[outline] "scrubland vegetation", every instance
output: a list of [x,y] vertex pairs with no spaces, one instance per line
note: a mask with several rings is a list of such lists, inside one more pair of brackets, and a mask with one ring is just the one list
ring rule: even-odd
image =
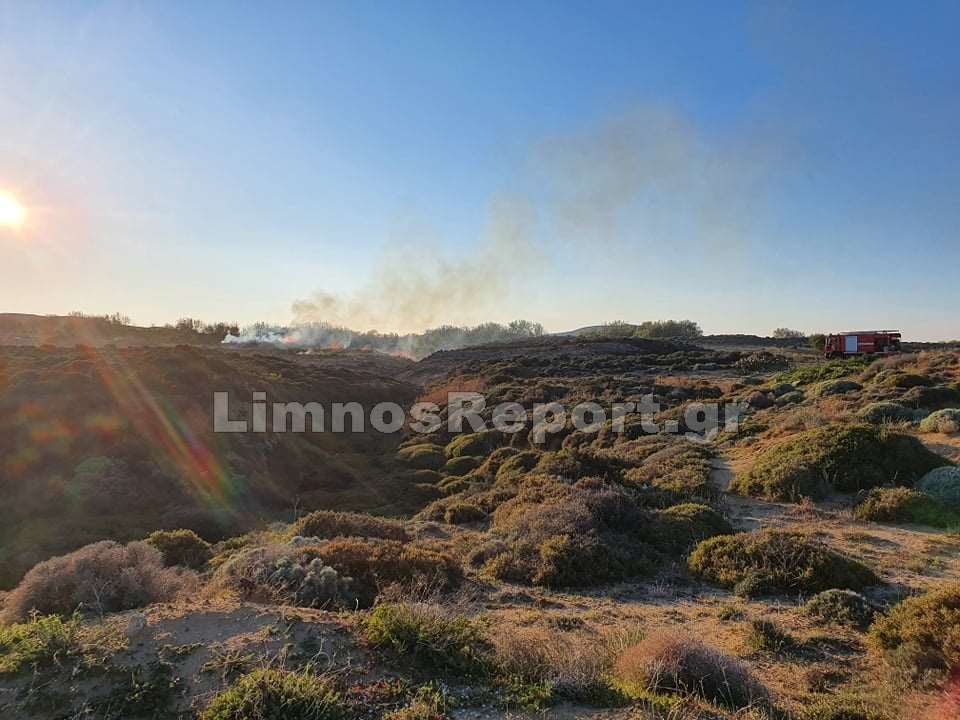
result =
[[[716,351],[634,337],[611,342],[601,338],[548,340],[443,353],[403,369],[369,360],[361,371],[342,356],[304,356],[190,348],[110,351],[21,349],[7,353],[1,400],[9,410],[5,484],[11,507],[0,542],[7,589],[0,599],[0,715],[7,717],[256,719],[281,718],[386,718],[400,720],[551,715],[679,720],[895,720],[954,712],[943,687],[960,668],[960,478],[958,474],[960,366],[956,352],[929,352],[876,362],[813,360],[806,350]],[[241,394],[257,383],[285,397],[306,386],[328,400],[350,387],[366,399],[440,397],[447,388],[483,388],[488,410],[501,401],[618,402],[653,393],[663,405],[659,417],[686,429],[685,409],[698,400],[742,403],[741,428],[694,443],[674,434],[649,434],[631,418],[623,434],[564,429],[537,445],[527,432],[320,436],[210,437],[193,397],[207,382]],[[131,416],[158,406],[216,449],[217,465],[170,464],[171,446],[137,434]],[[54,421],[68,404],[85,410],[58,430]],[[40,408],[26,405],[26,388],[50,391]]]

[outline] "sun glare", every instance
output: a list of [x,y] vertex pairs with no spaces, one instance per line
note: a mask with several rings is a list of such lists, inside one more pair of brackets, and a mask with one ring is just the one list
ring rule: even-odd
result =
[[25,219],[25,212],[23,208],[14,197],[7,193],[0,192],[0,226],[14,228],[19,228],[23,223]]

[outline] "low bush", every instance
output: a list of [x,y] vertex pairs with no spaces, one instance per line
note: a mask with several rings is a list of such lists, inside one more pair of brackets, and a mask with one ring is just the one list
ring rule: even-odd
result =
[[860,357],[847,360],[839,360],[813,365],[804,365],[777,376],[777,382],[790,383],[794,385],[807,385],[828,380],[836,379],[862,372],[867,366],[867,362]]
[[201,571],[212,557],[211,546],[193,531],[180,529],[171,531],[157,531],[148,536],[146,542],[161,552],[165,565],[170,566],[180,566]]
[[872,622],[877,612],[876,608],[864,596],[850,590],[832,589],[815,594],[803,607],[803,611],[807,616],[820,623],[829,623],[847,626],[860,630],[865,630]]
[[[644,457],[636,465],[623,473],[623,481],[632,485],[646,486],[665,491],[686,499],[701,499],[711,501],[717,497],[718,491],[710,481],[712,451],[700,445],[684,441],[669,441],[665,443],[657,437],[635,441],[631,445],[635,450],[645,446],[656,447],[659,443],[659,449]],[[613,453],[624,452],[618,448],[613,448]]]
[[401,448],[396,455],[407,465],[412,468],[430,470],[438,470],[443,467],[447,459],[443,448],[439,446],[429,443],[414,445]]
[[444,521],[450,524],[460,524],[485,521],[488,517],[487,513],[481,508],[475,504],[468,502],[458,502],[447,506],[444,515]]
[[811,397],[826,397],[835,395],[839,395],[862,390],[862,385],[852,380],[838,379],[834,380],[828,380],[818,384],[810,390]]
[[291,526],[291,535],[329,539],[340,537],[354,537],[377,538],[404,541],[408,538],[402,522],[361,513],[327,511],[322,510],[313,512],[301,518]]
[[693,503],[684,503],[658,511],[655,516],[652,533],[653,543],[666,552],[678,554],[684,554],[701,541],[714,536],[733,533],[733,529],[729,522],[717,511],[705,505]]
[[459,435],[446,445],[445,453],[448,458],[453,458],[465,456],[486,456],[500,445],[501,437],[500,433],[496,431],[482,431],[478,432]]
[[224,563],[215,573],[214,586],[233,590],[248,598],[307,607],[350,606],[355,597],[352,578],[341,574],[314,554],[291,546],[273,545],[243,550]]
[[915,486],[917,490],[935,499],[951,509],[960,511],[960,467],[948,466],[935,469],[924,476]]
[[22,621],[33,611],[43,614],[70,614],[79,609],[103,613],[127,610],[172,599],[177,593],[195,587],[196,575],[189,571],[166,567],[159,550],[143,542],[134,542],[124,545],[109,541],[102,541],[84,547],[74,552],[39,563],[27,573],[20,583],[7,597],[0,619],[9,622]]
[[750,470],[735,479],[731,487],[739,493],[772,499],[796,501],[803,497],[820,498],[830,491],[853,492],[879,486],[889,482],[910,485],[934,468],[949,464],[947,460],[929,451],[916,438],[868,425],[832,425],[799,433],[762,452]]
[[882,654],[894,667],[915,679],[923,679],[932,683],[960,666],[960,584],[952,584],[919,596],[907,599],[892,609],[889,614],[876,620],[870,630],[868,638],[873,648]]
[[956,387],[937,386],[935,387],[915,387],[908,390],[899,398],[902,403],[932,411],[960,407],[960,388]]
[[922,421],[920,425],[920,431],[923,433],[938,433],[951,434],[960,432],[960,409],[945,409],[933,412]]
[[768,351],[758,351],[740,358],[736,361],[735,366],[738,371],[746,373],[765,372],[787,369],[790,364],[788,358],[782,355],[775,354]]
[[857,589],[881,582],[874,572],[860,562],[837,553],[812,536],[801,533],[775,530],[764,530],[717,536],[701,542],[689,557],[688,564],[693,573],[709,581],[733,588],[740,594],[754,595],[775,592],[791,592],[814,593],[833,588]]
[[312,674],[308,671],[298,672],[276,669],[262,669],[241,677],[233,686],[215,696],[200,716],[201,720],[275,720],[290,718],[301,720],[347,720],[353,716],[350,708],[342,699],[330,679]]
[[58,615],[35,616],[25,623],[0,627],[0,675],[17,673],[32,666],[52,664],[57,658],[62,659],[78,651],[81,620],[79,614],[75,614],[67,620]]
[[795,639],[772,621],[768,619],[755,619],[751,623],[746,640],[748,646],[755,652],[769,652],[778,653],[793,648],[796,644]]
[[930,387],[935,385],[935,381],[931,378],[925,375],[895,371],[884,375],[879,382],[882,386],[901,389],[908,389],[916,387]]
[[875,703],[869,702],[861,698],[837,696],[830,696],[821,699],[814,704],[804,716],[804,720],[894,720],[893,716],[886,713]]
[[232,590],[244,597],[271,596],[283,602],[313,607],[332,605],[350,608],[371,606],[384,589],[394,585],[415,586],[434,591],[446,591],[458,586],[462,578],[462,571],[454,559],[448,555],[387,540],[364,540],[352,538],[335,540],[315,546],[299,547],[280,545],[252,548],[237,554],[218,569],[213,579],[214,587]]
[[408,657],[424,670],[466,677],[482,677],[491,670],[491,649],[479,625],[461,615],[452,615],[436,605],[404,604],[381,604],[362,622],[366,639],[375,647],[399,656]]
[[622,683],[639,686],[651,692],[693,694],[711,702],[734,708],[743,708],[765,700],[768,693],[741,662],[691,637],[672,632],[661,632],[625,649],[615,664],[614,675]]
[[649,572],[652,560],[659,556],[648,543],[650,515],[637,502],[634,496],[622,487],[593,478],[586,478],[572,484],[551,477],[529,477],[514,496],[499,503],[492,515],[492,535],[505,543],[506,551],[488,559],[483,572],[500,579],[556,587],[564,586],[583,587],[620,580]]
[[510,686],[517,686],[540,690],[540,696],[549,701],[560,699],[596,706],[619,704],[628,698],[611,681],[611,669],[627,639],[620,633],[599,634],[581,631],[582,621],[576,624],[577,616],[548,618],[551,627],[535,626],[514,626],[507,632],[499,632],[492,635],[498,679]]
[[465,475],[479,467],[483,462],[483,458],[474,456],[461,456],[448,459],[441,470],[448,475],[455,476]]
[[873,424],[893,423],[912,422],[917,419],[917,411],[893,402],[876,402],[868,405],[863,408],[857,413],[857,417],[866,422]]
[[534,451],[524,451],[516,454],[507,459],[498,467],[495,477],[497,483],[503,483],[517,480],[537,466],[541,458],[541,453]]
[[935,527],[943,527],[960,526],[960,514],[948,509],[929,495],[906,488],[873,488],[863,502],[855,507],[854,514],[857,519],[864,521],[923,524]]

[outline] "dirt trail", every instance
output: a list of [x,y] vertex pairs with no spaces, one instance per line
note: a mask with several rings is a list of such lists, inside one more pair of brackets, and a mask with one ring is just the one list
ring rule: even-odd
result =
[[735,473],[727,459],[721,456],[714,458],[711,462],[710,481],[723,493],[722,504],[731,522],[737,530],[752,530],[767,526],[791,510],[790,505],[765,501],[760,499],[740,495],[730,492],[730,487],[735,477]]

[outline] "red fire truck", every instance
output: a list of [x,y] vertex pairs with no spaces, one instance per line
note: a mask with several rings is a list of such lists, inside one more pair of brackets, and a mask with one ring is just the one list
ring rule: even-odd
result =
[[824,354],[826,358],[832,358],[849,357],[861,355],[887,355],[901,352],[901,333],[897,331],[882,330],[884,331],[854,331],[828,335],[825,342]]

